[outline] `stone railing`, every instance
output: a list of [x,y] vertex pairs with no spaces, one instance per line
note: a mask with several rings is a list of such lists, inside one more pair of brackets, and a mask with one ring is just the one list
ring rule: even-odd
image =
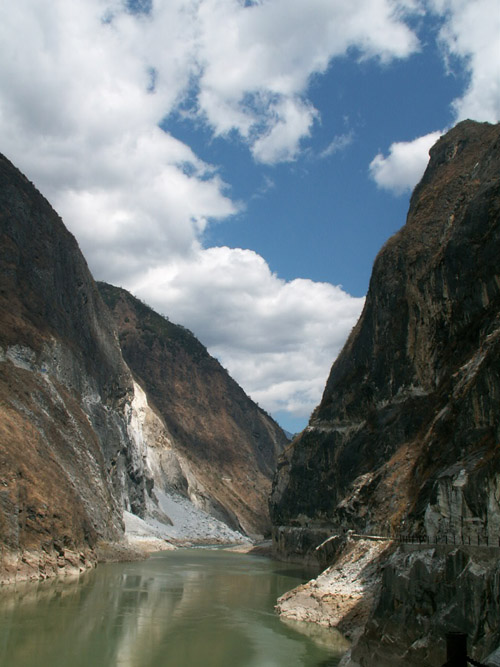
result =
[[495,537],[487,534],[465,535],[451,532],[438,535],[433,537],[421,534],[413,534],[402,532],[387,535],[359,533],[352,530],[343,529],[329,537],[316,547],[316,551],[320,549],[336,538],[349,536],[353,539],[364,539],[376,541],[393,541],[401,544],[416,545],[438,545],[484,547],[500,547],[500,535]]
[[395,541],[406,544],[423,544],[432,545],[443,544],[460,546],[458,545],[489,547],[500,547],[500,536],[496,537],[478,534],[473,536],[469,535],[465,536],[462,534],[449,533],[432,537],[416,534],[416,535],[400,533],[391,538]]

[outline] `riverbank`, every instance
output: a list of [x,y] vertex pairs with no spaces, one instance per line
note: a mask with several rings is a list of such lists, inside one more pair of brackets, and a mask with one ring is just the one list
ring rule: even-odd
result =
[[143,519],[126,511],[123,514],[125,531],[123,540],[114,542],[99,541],[93,549],[88,548],[77,550],[48,544],[45,549],[19,552],[8,552],[5,548],[2,555],[3,568],[0,574],[0,585],[7,585],[27,581],[35,582],[58,577],[74,577],[96,567],[98,563],[134,561],[144,559],[157,552],[173,550],[182,547],[213,545],[233,545],[249,553],[256,545],[253,540],[239,532],[233,530],[225,524],[194,505],[189,499],[178,494],[169,494],[157,492],[159,511],[157,515],[151,512]]
[[316,578],[290,591],[279,598],[276,607],[277,613],[284,619],[296,621],[306,621],[325,627],[334,628],[354,643],[361,634],[378,598],[382,581],[382,572],[379,566],[380,559],[390,551],[393,545],[392,541],[371,540],[348,537],[334,564],[326,569]]
[[124,513],[125,535],[129,545],[146,552],[169,550],[180,546],[184,547],[214,544],[232,544],[253,545],[253,540],[239,532],[231,529],[226,524],[199,508],[187,498],[178,494],[169,494],[158,491],[154,491],[158,501],[159,515],[152,512],[142,519],[126,511]]
[[348,535],[338,547],[334,563],[317,577],[279,597],[276,609],[280,617],[337,629],[353,643],[339,664],[343,667],[370,667],[374,664],[390,667],[436,667],[446,660],[445,636],[452,631],[469,634],[468,654],[486,665],[498,665],[500,653],[500,595],[500,574],[499,547],[492,546],[400,544],[387,540]]

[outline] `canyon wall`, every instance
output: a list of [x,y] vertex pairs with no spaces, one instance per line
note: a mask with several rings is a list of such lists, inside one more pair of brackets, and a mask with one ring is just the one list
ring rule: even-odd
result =
[[156,488],[185,495],[198,507],[223,521],[234,529],[250,535],[270,535],[271,526],[266,506],[278,458],[288,440],[275,421],[253,402],[191,332],[163,317],[124,290],[99,282],[101,294],[113,313],[124,358],[165,426],[165,445],[154,448],[152,454]]
[[1,397],[0,478],[0,530],[5,578],[49,576],[60,569],[83,569],[95,560],[94,549],[98,540],[118,541],[123,533],[121,506],[124,498],[130,499],[136,513],[144,510],[146,477],[128,439],[126,408],[133,394],[132,377],[122,358],[112,319],[100,296],[75,240],[47,202],[3,156],[0,160],[0,393]]
[[406,225],[386,243],[376,259],[363,313],[331,371],[320,405],[315,409],[307,429],[290,445],[281,461],[270,501],[274,525],[331,531],[344,528],[386,534],[399,531],[422,532],[432,538],[449,533],[498,536],[500,526],[499,489],[499,420],[500,270],[498,260],[500,241],[499,127],[465,121],[435,144],[427,171],[413,194]]
[[[156,316],[123,292],[117,292],[128,306],[141,333],[133,346],[130,329],[123,338],[133,370],[124,361],[113,315],[105,304],[75,240],[43,196],[6,158],[0,155],[0,582],[45,578],[61,572],[80,572],[95,564],[98,553],[118,551],[126,556],[132,554],[124,536],[124,517],[147,530],[173,523],[158,497],[167,490],[186,496],[189,507],[182,506],[187,521],[200,517],[189,508],[196,502],[204,510],[203,523],[211,516],[248,533],[263,533],[271,529],[266,501],[277,456],[287,440],[279,427],[250,401],[191,334],[167,324],[176,333],[170,341],[151,342],[151,331],[145,331]],[[231,530],[214,527],[222,539],[235,538]],[[169,507],[177,512],[175,499],[168,497]],[[172,443],[179,443],[179,453],[173,452]],[[159,352],[152,360],[150,346]],[[162,365],[174,364],[177,371]],[[185,384],[179,389],[181,374]]]
[[[450,541],[497,544],[500,537],[500,177],[500,126],[465,121],[443,136],[431,150],[428,168],[412,196],[406,225],[386,243],[376,258],[363,313],[332,369],[320,404],[315,410],[307,427],[285,452],[279,464],[270,503],[274,529],[274,549],[281,558],[315,560],[322,551],[315,548],[331,535],[339,535],[340,543],[347,530],[390,537],[415,535],[432,543]],[[407,611],[418,606],[409,587],[406,601],[400,587],[416,574],[403,575],[395,555],[393,574],[384,578],[382,601],[398,596]],[[429,594],[436,604],[422,610],[423,616],[447,618],[448,630],[453,620],[464,630],[465,618],[443,612],[446,595]],[[485,651],[500,640],[497,629],[484,622],[473,629],[475,645],[483,633],[481,648]],[[498,576],[491,575],[492,590],[468,588],[465,574],[461,580],[471,599],[500,594]],[[390,612],[383,603],[374,614],[397,626],[406,621],[403,610]],[[336,558],[333,539],[330,543],[330,562]],[[439,578],[431,565],[427,579]],[[418,629],[408,631],[417,642]],[[361,664],[370,664],[368,653]]]

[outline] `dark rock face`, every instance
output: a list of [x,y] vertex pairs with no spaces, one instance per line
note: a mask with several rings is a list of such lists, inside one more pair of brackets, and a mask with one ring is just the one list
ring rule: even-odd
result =
[[125,496],[136,496],[138,512],[144,504],[144,481],[131,474],[131,457],[124,408],[131,394],[132,378],[122,358],[112,319],[100,296],[75,240],[47,202],[5,158],[0,157],[0,412],[0,533],[5,550],[3,561],[9,574],[26,566],[27,576],[48,576],[55,570],[65,567],[64,552],[80,552],[82,568],[98,539],[117,540],[122,536],[121,499]]
[[500,525],[499,496],[500,360],[500,270],[498,260],[500,245],[500,126],[463,122],[438,141],[431,151],[430,166],[413,194],[406,225],[389,240],[376,259],[363,314],[332,369],[322,399],[309,424],[281,461],[270,502],[274,525],[347,528],[388,533],[402,528],[425,532],[432,537],[472,530],[498,537]]
[[395,551],[385,562],[380,597],[372,619],[368,622],[361,640],[352,650],[351,656],[355,664],[368,667],[375,664],[382,664],[386,667],[398,667],[403,664],[412,667],[433,667],[445,663],[446,655],[443,638],[448,631],[459,631],[468,633],[468,654],[484,662],[486,656],[500,645],[500,629],[498,625],[500,614],[499,580],[500,574],[499,548],[477,549],[466,546],[454,547],[439,545],[432,549],[409,546]]
[[[75,240],[41,194],[7,159],[0,155],[0,581],[45,578],[64,571],[78,572],[96,563],[96,552],[127,551],[124,536],[123,511],[169,524],[169,518],[161,511],[153,488],[183,493],[211,514],[249,533],[269,532],[270,524],[266,501],[276,460],[287,439],[279,427],[253,403],[192,335],[160,317],[121,290],[101,287],[115,311],[116,321],[103,300]],[[123,358],[115,323],[120,323],[120,336],[135,378]]]
[[288,440],[279,426],[251,400],[198,340],[186,329],[167,320],[122,289],[99,282],[100,293],[114,314],[124,358],[167,428],[171,445],[169,464],[170,472],[164,479],[165,489],[179,492],[191,498],[195,504],[234,528],[250,534],[268,534],[270,530],[267,502],[278,457]]
[[280,459],[270,503],[276,553],[285,558],[311,557],[325,532],[342,535],[344,530],[383,535],[417,534],[434,543],[489,543],[489,547],[451,549],[440,546],[407,552],[403,545],[380,565],[379,602],[351,654],[352,665],[424,665],[443,664],[445,631],[456,630],[468,633],[473,654],[481,659],[500,644],[498,625],[499,580],[497,563],[500,532],[500,196],[500,126],[465,121],[441,138],[431,150],[429,166],[412,197],[406,224],[383,248],[376,259],[363,313],[331,371],[324,394],[307,427]]

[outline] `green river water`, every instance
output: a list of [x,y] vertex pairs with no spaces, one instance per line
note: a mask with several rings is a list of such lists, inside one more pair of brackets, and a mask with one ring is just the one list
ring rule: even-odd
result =
[[145,561],[102,565],[77,580],[45,582],[0,589],[0,666],[5,667],[316,667],[336,666],[347,646],[334,631],[309,624],[287,625],[272,611],[277,597],[310,577],[293,566],[264,558],[220,550],[186,549],[158,554]]

